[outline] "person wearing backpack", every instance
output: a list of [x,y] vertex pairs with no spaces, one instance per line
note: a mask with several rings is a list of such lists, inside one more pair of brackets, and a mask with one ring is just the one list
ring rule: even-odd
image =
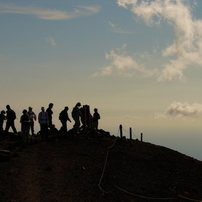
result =
[[10,107],[10,105],[7,105],[6,107],[7,109],[6,114],[6,118],[7,120],[6,125],[5,132],[8,133],[10,127],[11,127],[14,133],[17,134],[17,130],[16,130],[14,121],[16,118],[16,114]]
[[61,130],[60,128],[60,132],[64,132],[64,135],[67,135],[67,130],[68,132],[67,127],[67,121],[71,122],[71,121],[68,115],[68,109],[70,109],[66,106],[64,109],[64,110],[61,111],[59,115],[59,120],[61,121],[62,125]]

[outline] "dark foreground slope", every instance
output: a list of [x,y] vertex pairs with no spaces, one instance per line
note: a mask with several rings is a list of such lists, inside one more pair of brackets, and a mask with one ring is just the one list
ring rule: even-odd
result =
[[157,199],[150,198],[174,198],[167,201],[177,201],[177,196],[179,196],[179,201],[186,201],[184,197],[198,200],[202,198],[202,162],[198,161],[194,159],[164,147],[138,141],[124,140],[119,139],[106,135],[98,137],[83,135],[77,136],[53,138],[49,142],[38,140],[31,144],[24,146],[17,142],[0,142],[2,148],[10,149],[13,157],[8,161],[4,162],[0,162],[0,201],[31,202],[52,202],[103,201],[157,201]]

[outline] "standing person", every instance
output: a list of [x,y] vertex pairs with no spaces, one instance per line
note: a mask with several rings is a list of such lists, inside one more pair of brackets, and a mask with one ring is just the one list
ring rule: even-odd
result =
[[7,108],[6,115],[7,113],[6,117],[7,121],[6,124],[5,132],[8,133],[10,127],[11,127],[14,133],[17,134],[17,130],[16,130],[14,121],[16,118],[16,114],[10,107],[10,105],[7,105],[6,108]]
[[29,117],[27,113],[27,111],[25,108],[22,112],[23,114],[20,119],[21,127],[21,129],[22,137],[24,141],[28,141],[29,137],[29,131],[30,121]]
[[64,135],[67,135],[67,121],[71,122],[71,121],[68,115],[68,109],[70,109],[66,106],[64,109],[64,110],[61,111],[59,115],[59,120],[61,121],[62,125],[61,130],[60,128],[60,132],[64,132]]
[[100,118],[100,114],[98,113],[98,109],[96,108],[94,109],[93,120],[93,129],[98,130],[98,121]]
[[44,107],[41,107],[41,111],[38,116],[38,121],[40,125],[40,133],[43,140],[46,139],[48,139],[48,126],[49,120],[48,113],[46,112]]
[[52,116],[53,112],[52,109],[54,104],[52,103],[50,103],[48,108],[46,110],[47,114],[48,112],[49,122],[49,127],[52,132],[53,129]]
[[75,123],[73,127],[76,132],[78,133],[79,131],[80,123],[80,119],[81,115],[82,115],[80,111],[81,104],[79,101],[75,106],[72,111],[72,118],[74,119]]
[[0,116],[0,132],[3,132],[3,126],[4,120],[6,120],[5,112],[6,111],[2,110]]
[[32,139],[34,139],[34,121],[36,121],[36,114],[32,111],[32,107],[29,107],[28,110],[27,114],[28,114],[30,122],[28,123],[30,124],[29,131],[31,130]]

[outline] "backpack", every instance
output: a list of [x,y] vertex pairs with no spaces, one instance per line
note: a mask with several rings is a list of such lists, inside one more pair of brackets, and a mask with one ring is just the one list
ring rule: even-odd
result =
[[11,116],[14,121],[16,118],[16,114],[12,109],[11,111],[11,115],[13,116]]
[[64,118],[64,112],[62,110],[59,115],[59,120],[61,120],[61,122]]
[[59,120],[62,120],[62,112],[60,112],[59,116]]

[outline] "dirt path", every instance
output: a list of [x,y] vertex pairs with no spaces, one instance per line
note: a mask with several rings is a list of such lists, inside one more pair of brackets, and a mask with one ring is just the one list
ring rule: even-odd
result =
[[[57,141],[45,142],[41,142],[35,145],[29,146],[19,151],[18,150],[19,157],[11,160],[9,174],[12,179],[12,184],[15,185],[12,197],[14,201],[44,201],[74,201],[88,199],[88,191],[99,193],[99,190],[97,185],[102,168],[107,146],[99,145],[99,142],[94,140],[76,139],[61,139]],[[96,155],[96,149],[100,153]],[[90,190],[92,186],[94,190]]]

